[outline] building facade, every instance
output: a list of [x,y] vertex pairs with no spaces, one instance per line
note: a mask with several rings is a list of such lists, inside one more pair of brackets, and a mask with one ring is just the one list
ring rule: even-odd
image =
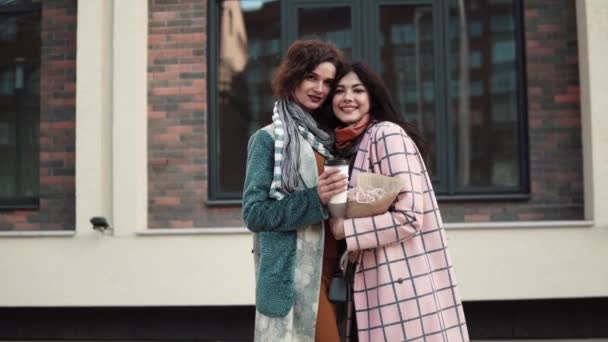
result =
[[[384,77],[404,117],[422,130],[432,150],[428,163],[445,221],[472,337],[585,337],[608,336],[595,310],[608,299],[608,272],[602,261],[608,257],[608,184],[602,176],[608,171],[605,106],[604,85],[608,80],[608,69],[603,61],[608,54],[608,2],[601,0],[169,0],[0,0],[0,227],[0,317],[14,317],[11,325],[0,325],[0,338],[71,336],[82,338],[151,339],[209,338],[246,339],[253,318],[254,284],[251,238],[240,217],[240,200],[248,135],[270,122],[272,100],[269,83],[285,49],[294,39],[315,37],[332,41],[352,59],[367,60]],[[91,217],[103,216],[112,228],[103,233],[92,229]],[[46,315],[64,318],[61,332],[44,322]],[[566,321],[554,308],[580,313],[579,321]],[[128,331],[124,322],[133,314],[144,324]],[[159,319],[173,329],[154,329]],[[24,329],[28,322],[40,322],[36,329]],[[110,328],[104,329],[98,318],[107,318]]]

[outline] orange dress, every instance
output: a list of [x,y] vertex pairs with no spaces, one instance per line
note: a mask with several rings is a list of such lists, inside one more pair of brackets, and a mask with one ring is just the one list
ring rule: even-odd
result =
[[[328,300],[328,293],[331,277],[339,261],[340,255],[341,243],[334,238],[329,227],[329,223],[327,220],[325,226],[324,252],[323,257],[323,265],[319,300],[319,304],[316,325],[315,341],[320,342],[327,342],[340,341],[336,318],[336,309],[333,303]],[[315,155],[317,163],[318,173],[321,174],[324,169],[324,157],[315,151]]]

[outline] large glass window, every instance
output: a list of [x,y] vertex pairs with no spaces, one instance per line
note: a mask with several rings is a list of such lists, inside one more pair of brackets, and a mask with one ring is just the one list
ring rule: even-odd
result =
[[[435,151],[437,105],[436,104],[436,83],[434,37],[432,5],[390,5],[379,5],[378,31],[380,35],[376,43],[380,56],[378,70],[383,79],[392,93],[396,105],[407,121],[417,126],[427,140],[431,149]],[[433,154],[433,158],[428,158],[427,165],[433,177],[437,177],[437,154]]]
[[351,15],[351,7],[342,5],[330,5],[322,7],[314,6],[307,7],[302,6],[297,8],[297,19],[298,27],[297,32],[298,38],[305,39],[320,39],[333,42],[338,47],[348,56],[352,56],[353,38]]
[[427,164],[438,194],[446,196],[476,196],[525,193],[527,189],[524,89],[520,24],[521,17],[520,0],[433,0],[371,0],[306,1],[302,0],[211,0],[210,4],[211,22],[210,49],[213,57],[210,61],[210,132],[210,200],[239,200],[245,173],[246,136],[270,122],[273,99],[271,95],[270,83],[275,69],[290,43],[296,38],[319,38],[333,42],[354,60],[365,60],[381,74],[404,118],[422,131],[430,148]]
[[39,193],[39,127],[40,95],[40,48],[41,42],[39,1],[2,0],[0,4],[0,61],[0,207],[5,207],[35,204]]
[[281,4],[278,0],[238,1],[220,1],[219,7],[217,64],[217,81],[215,91],[217,107],[219,135],[216,135],[214,147],[217,154],[218,168],[215,168],[217,179],[217,193],[238,194],[242,191],[243,178],[245,173],[246,146],[246,138],[271,120],[268,114],[274,104],[270,85],[274,68],[279,64],[281,57],[281,24],[279,19],[281,15]]
[[482,192],[518,189],[523,181],[521,171],[522,132],[521,128],[523,119],[522,112],[518,106],[521,96],[519,80],[521,76],[517,69],[518,57],[516,39],[516,15],[512,1],[474,1],[450,0],[448,50],[450,89],[449,108],[451,141],[449,153],[452,157],[449,167],[453,172],[453,190],[459,192]]

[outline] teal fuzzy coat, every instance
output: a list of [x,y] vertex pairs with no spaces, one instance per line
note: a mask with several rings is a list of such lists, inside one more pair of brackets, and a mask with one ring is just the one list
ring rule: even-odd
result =
[[300,137],[300,179],[299,190],[281,200],[277,200],[269,196],[269,190],[273,179],[274,159],[274,141],[273,126],[269,125],[253,134],[249,139],[246,176],[243,197],[243,217],[248,229],[254,232],[254,257],[256,269],[256,323],[255,340],[266,340],[271,337],[278,340],[314,340],[315,326],[321,277],[323,249],[323,222],[328,216],[327,211],[320,201],[316,187],[318,179],[316,160],[311,146]]

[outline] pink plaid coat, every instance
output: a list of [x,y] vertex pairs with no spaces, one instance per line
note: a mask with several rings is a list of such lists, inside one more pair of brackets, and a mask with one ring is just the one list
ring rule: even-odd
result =
[[400,126],[389,122],[380,122],[369,128],[362,139],[353,166],[349,187],[356,187],[358,172],[374,172],[389,176],[399,176],[406,182],[396,201],[387,213],[370,217],[347,219],[344,226],[348,251],[361,251],[354,279],[353,294],[359,341],[446,341],[453,342],[469,340],[465,319],[448,250],[442,221],[429,176],[422,159],[414,143]]

